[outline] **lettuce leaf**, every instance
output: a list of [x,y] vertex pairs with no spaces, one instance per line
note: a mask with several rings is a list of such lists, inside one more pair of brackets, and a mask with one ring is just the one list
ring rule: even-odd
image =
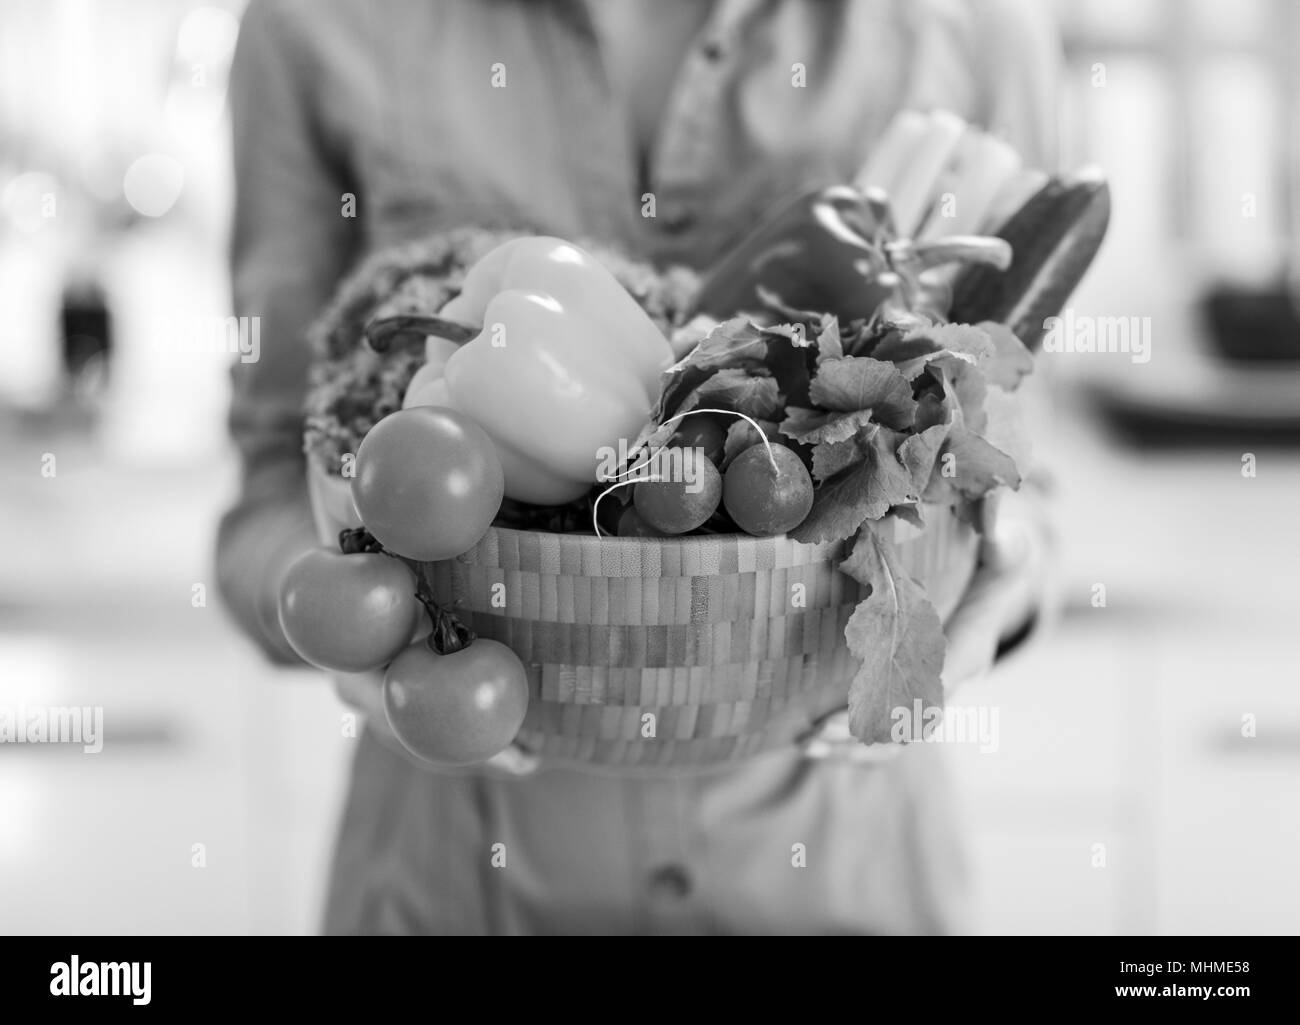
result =
[[814,446],[812,452],[812,477],[819,482],[825,481],[865,458],[865,453],[857,435],[844,441],[823,442]]
[[761,369],[767,356],[768,339],[758,327],[742,316],[718,324],[684,357],[666,371],[661,380],[661,396],[652,416],[653,425],[657,425],[677,412],[684,399],[718,371],[728,368]]
[[882,518],[891,506],[913,502],[919,497],[908,472],[898,457],[899,434],[877,425],[865,429],[858,439],[863,458],[824,482],[816,490],[812,509],[802,524],[789,534],[794,540],[809,543],[842,540],[851,537],[866,520]]
[[962,497],[979,498],[995,487],[1003,485],[1016,489],[1021,485],[1021,475],[1014,460],[1008,455],[995,447],[982,436],[962,424],[954,424],[948,431],[929,483],[924,494],[927,501],[953,502]]
[[787,416],[780,426],[782,435],[812,446],[822,442],[841,442],[853,437],[863,427],[870,423],[873,411],[869,408],[845,412],[829,412],[792,406],[786,409]]
[[[724,443],[724,455],[719,469],[724,471],[739,454],[763,440],[753,426],[748,421],[738,418],[728,428]],[[769,440],[780,441],[776,422],[756,417],[755,421]]]
[[849,689],[850,732],[857,738],[869,744],[890,742],[894,709],[911,707],[918,698],[925,706],[943,705],[942,670],[947,645],[938,614],[921,587],[902,570],[892,540],[871,523],[860,532],[851,552],[840,569],[871,590],[867,597],[859,603],[844,630],[850,652],[862,663]]
[[677,415],[698,408],[725,408],[756,418],[773,419],[778,418],[786,405],[777,381],[764,370],[754,370],[736,367],[729,367],[718,371],[704,381],[684,398],[677,408]]
[[1033,356],[1006,325],[993,322],[983,322],[977,325],[959,324],[932,325],[888,336],[872,351],[873,358],[894,361],[907,379],[912,380],[937,356],[944,354],[955,356],[978,367],[984,379],[990,384],[1013,391],[1033,367]]
[[864,410],[871,410],[876,421],[889,427],[901,430],[909,428],[914,422],[916,407],[911,385],[894,364],[869,357],[843,357],[821,361],[811,385],[810,397],[816,405],[833,412],[849,413]]
[[915,435],[911,435],[904,439],[899,448],[900,459],[907,470],[913,486],[917,493],[925,491],[931,479],[940,450],[947,437],[949,428],[946,424],[930,427]]
[[983,322],[976,326],[988,336],[993,348],[993,355],[981,367],[989,383],[1010,391],[1015,391],[1022,379],[1033,370],[1033,355],[1007,325],[994,322]]
[[914,376],[912,365],[930,355],[945,352],[959,355],[978,365],[991,358],[995,350],[993,342],[981,327],[963,324],[939,324],[922,327],[885,339],[873,353],[874,358],[890,360],[903,365],[899,368],[908,376]]

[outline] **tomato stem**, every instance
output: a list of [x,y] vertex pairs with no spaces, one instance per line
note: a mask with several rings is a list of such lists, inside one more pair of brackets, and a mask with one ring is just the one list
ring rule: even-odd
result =
[[363,527],[345,528],[339,532],[339,547],[343,554],[376,553],[386,553],[381,543]]
[[477,635],[449,609],[439,604],[434,596],[423,566],[415,564],[418,580],[416,596],[430,615],[433,627],[426,642],[429,648],[437,654],[446,655],[459,651],[473,643]]
[[435,598],[423,564],[402,558],[389,551],[364,527],[342,529],[339,534],[339,546],[343,554],[375,553],[388,555],[406,563],[416,576],[417,586],[415,595],[428,612],[432,621],[433,628],[427,640],[428,646],[437,653],[443,655],[454,653],[466,647],[476,639],[475,633],[449,610],[440,605]]
[[430,649],[441,655],[452,654],[470,645],[476,638],[474,632],[453,614],[449,611],[434,604],[425,604],[434,622],[434,627],[429,636],[427,643]]

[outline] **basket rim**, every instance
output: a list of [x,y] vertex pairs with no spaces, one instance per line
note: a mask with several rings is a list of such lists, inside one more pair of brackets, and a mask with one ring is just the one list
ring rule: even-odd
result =
[[[740,533],[653,537],[623,537],[608,534],[558,533],[500,526],[493,524],[469,552],[480,551],[485,547],[517,545],[526,539],[546,538],[555,540],[545,543],[557,545],[562,555],[594,557],[618,554],[621,558],[636,551],[661,553],[668,550],[686,556],[725,549],[734,552],[743,560],[765,553],[787,551],[793,546],[806,550],[805,558],[815,561],[827,558],[845,550],[848,540],[800,542],[785,534],[763,537]],[[895,528],[915,532],[916,536],[930,531],[929,523],[923,531],[897,522]],[[940,503],[924,503],[928,509],[952,511]]]
[[[492,524],[470,551],[493,542],[517,543],[524,538],[552,538],[565,550],[582,553],[619,551],[623,553],[637,549],[648,551],[671,549],[687,552],[723,545],[732,547],[739,553],[754,553],[790,545],[797,545],[822,553],[832,553],[847,544],[844,540],[816,542],[800,542],[784,534],[762,537],[742,533],[713,534],[655,537],[621,537],[613,534],[565,533],[524,529]],[[338,476],[329,472],[319,461],[309,458],[309,472],[334,486],[348,487]],[[922,502],[924,508],[938,510],[947,508],[944,504]]]
[[731,543],[741,547],[753,547],[774,546],[779,543],[800,544],[806,547],[829,549],[843,542],[819,542],[810,544],[796,541],[785,534],[762,537],[741,533],[713,534],[653,537],[623,537],[611,534],[559,533],[494,525],[485,534],[483,540],[495,536],[506,540],[540,536],[555,538],[562,544],[582,548],[601,548],[611,545],[626,547],[639,546],[644,548],[677,547],[685,549]]

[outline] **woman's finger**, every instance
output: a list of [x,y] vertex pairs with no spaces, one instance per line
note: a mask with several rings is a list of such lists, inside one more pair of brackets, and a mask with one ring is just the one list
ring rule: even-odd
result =
[[944,693],[949,693],[962,682],[980,676],[992,666],[1000,641],[1032,616],[1041,589],[1042,565],[1034,546],[1032,534],[1022,521],[1003,521],[990,536],[982,561],[961,603],[944,628],[948,642],[943,675]]
[[342,701],[365,716],[368,727],[386,741],[393,745],[400,743],[393,732],[383,706],[383,673],[377,671],[356,674],[334,673],[332,679],[335,692]]
[[382,702],[383,675],[375,671],[357,674],[339,673],[332,674],[332,681],[336,693],[343,702],[353,708],[381,721],[385,719]]
[[516,745],[512,744],[501,752],[490,759],[486,764],[494,769],[512,776],[521,776],[530,774],[538,768],[539,759]]

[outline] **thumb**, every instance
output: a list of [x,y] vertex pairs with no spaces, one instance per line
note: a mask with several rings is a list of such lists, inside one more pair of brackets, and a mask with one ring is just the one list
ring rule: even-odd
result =
[[1001,639],[1024,620],[1033,608],[1037,589],[1035,560],[1031,556],[1029,540],[1021,530],[999,530],[998,537],[987,544],[981,562],[960,604],[945,626],[947,648],[942,678],[945,693],[949,694],[964,681],[980,676],[992,666]]

